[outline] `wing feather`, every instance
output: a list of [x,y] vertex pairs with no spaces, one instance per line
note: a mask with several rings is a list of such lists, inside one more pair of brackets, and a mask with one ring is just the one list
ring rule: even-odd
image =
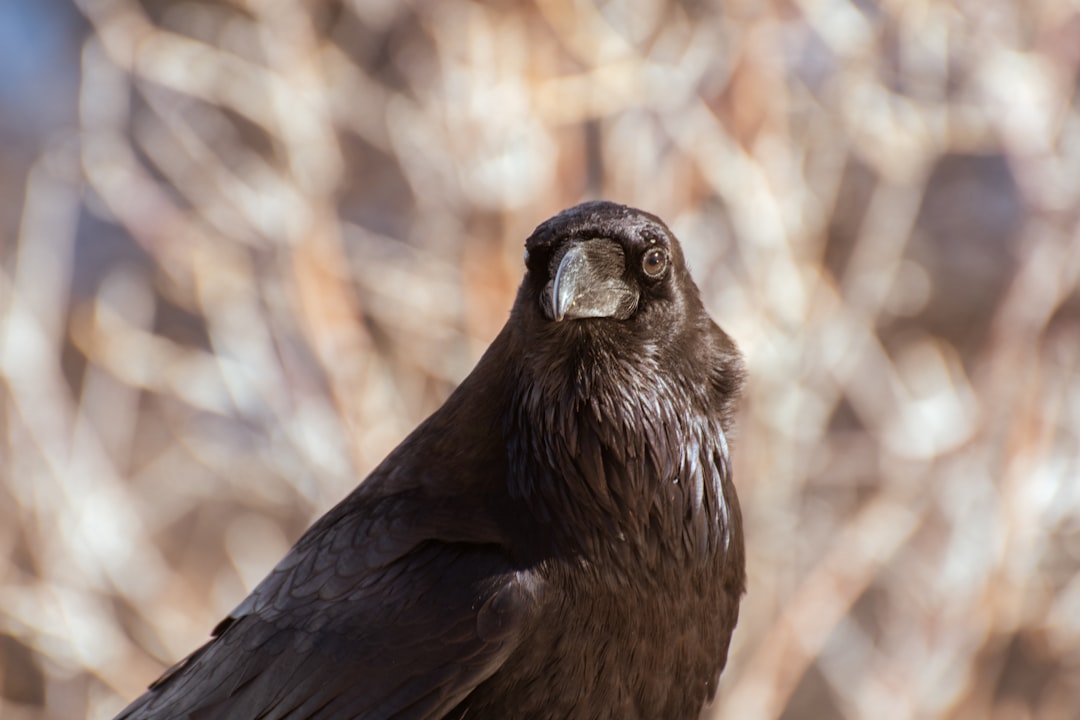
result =
[[499,666],[517,645],[537,608],[539,581],[529,574],[515,571],[498,544],[469,542],[483,537],[472,522],[472,530],[461,530],[461,517],[446,531],[445,521],[456,513],[434,512],[409,525],[407,515],[424,513],[432,505],[417,503],[406,494],[372,501],[361,496],[348,500],[319,521],[219,628],[219,635],[171,670],[118,718],[125,720],[156,718],[259,718],[267,720],[300,720],[304,718],[438,718],[450,710]]

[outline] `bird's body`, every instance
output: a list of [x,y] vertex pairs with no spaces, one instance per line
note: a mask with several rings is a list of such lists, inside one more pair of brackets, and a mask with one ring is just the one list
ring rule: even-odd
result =
[[275,569],[215,631],[215,638],[160,679],[120,718],[413,719],[417,720],[695,718],[711,695],[724,665],[745,581],[741,519],[731,479],[726,436],[743,371],[735,346],[705,314],[674,237],[656,217],[612,203],[590,203],[565,212],[540,226],[527,243],[528,271],[510,319],[468,379],[352,493],[311,527]]

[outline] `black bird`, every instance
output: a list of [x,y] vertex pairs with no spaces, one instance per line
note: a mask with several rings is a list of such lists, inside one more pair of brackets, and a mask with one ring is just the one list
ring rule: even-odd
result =
[[353,492],[312,526],[261,584],[213,632],[213,639],[170,670],[118,717],[123,718],[351,719],[695,719],[712,696],[724,665],[745,584],[743,535],[726,440],[744,373],[733,341],[707,316],[676,239],[659,217],[605,201],[571,208],[538,226],[526,243],[526,273],[509,320],[472,372],[441,407],[400,444]]

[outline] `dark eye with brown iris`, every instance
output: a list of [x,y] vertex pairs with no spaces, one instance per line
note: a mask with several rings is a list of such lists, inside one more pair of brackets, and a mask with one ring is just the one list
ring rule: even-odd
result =
[[642,266],[645,273],[650,277],[658,277],[667,268],[668,258],[666,251],[662,248],[656,247],[647,250],[642,259]]

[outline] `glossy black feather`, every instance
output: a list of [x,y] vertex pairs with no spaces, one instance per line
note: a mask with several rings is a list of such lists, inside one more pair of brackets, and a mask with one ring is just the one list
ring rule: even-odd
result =
[[[170,671],[119,717],[136,718],[431,718],[694,718],[711,695],[724,664],[744,585],[743,537],[726,444],[743,370],[735,345],[707,316],[677,242],[659,218],[612,203],[586,203],[541,224],[527,242],[527,271],[509,321],[477,366],[441,408],[415,430],[354,492],[310,528],[278,566],[216,630],[214,639]],[[597,238],[615,243],[599,270],[634,308],[627,319],[599,317],[554,321],[550,296],[554,271],[570,245]],[[642,271],[648,249],[658,247],[670,262],[655,278]]]

